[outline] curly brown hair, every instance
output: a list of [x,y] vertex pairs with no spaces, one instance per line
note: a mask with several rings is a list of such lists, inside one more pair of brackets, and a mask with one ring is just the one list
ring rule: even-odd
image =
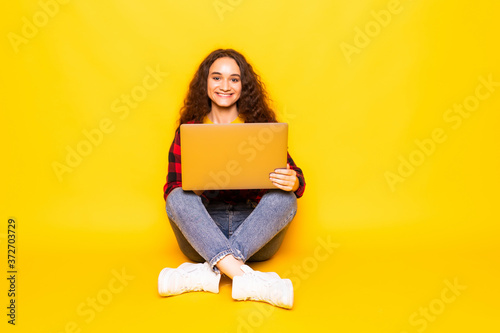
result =
[[207,93],[207,81],[210,68],[214,61],[223,57],[228,57],[234,59],[238,65],[241,73],[241,80],[242,88],[241,95],[237,103],[237,107],[239,115],[246,123],[265,122],[276,122],[276,115],[269,105],[270,100],[259,75],[255,73],[252,67],[242,54],[232,49],[217,49],[209,54],[201,63],[191,82],[180,113],[179,123],[183,124],[191,121],[202,122],[204,118],[211,110],[211,101]]

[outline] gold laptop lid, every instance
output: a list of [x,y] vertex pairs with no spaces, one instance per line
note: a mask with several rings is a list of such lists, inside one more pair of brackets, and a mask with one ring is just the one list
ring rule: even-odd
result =
[[286,168],[287,156],[288,123],[245,123],[243,124],[183,124],[180,128],[182,175],[182,189],[187,190],[255,189],[276,188],[269,179],[269,174],[277,168]]

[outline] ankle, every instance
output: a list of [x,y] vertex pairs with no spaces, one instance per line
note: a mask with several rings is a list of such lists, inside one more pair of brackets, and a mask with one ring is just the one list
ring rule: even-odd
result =
[[244,272],[241,268],[244,264],[244,262],[238,259],[231,255],[228,255],[218,261],[216,265],[217,268],[225,275],[232,279],[236,276],[241,276],[245,273]]

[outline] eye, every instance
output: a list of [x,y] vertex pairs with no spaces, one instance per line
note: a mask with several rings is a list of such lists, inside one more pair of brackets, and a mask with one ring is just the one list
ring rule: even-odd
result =
[[215,76],[214,75],[213,80],[217,81],[220,80],[220,77]]
[[239,80],[238,78],[234,78],[233,77],[232,82],[236,83],[240,81]]

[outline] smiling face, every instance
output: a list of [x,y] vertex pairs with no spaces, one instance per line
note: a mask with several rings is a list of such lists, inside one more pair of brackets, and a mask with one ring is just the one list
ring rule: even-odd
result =
[[241,75],[239,67],[234,59],[227,57],[223,57],[214,61],[209,70],[207,81],[207,90],[208,96],[212,101],[212,111],[216,106],[220,109],[227,109],[236,108],[236,103],[240,97],[241,93]]

